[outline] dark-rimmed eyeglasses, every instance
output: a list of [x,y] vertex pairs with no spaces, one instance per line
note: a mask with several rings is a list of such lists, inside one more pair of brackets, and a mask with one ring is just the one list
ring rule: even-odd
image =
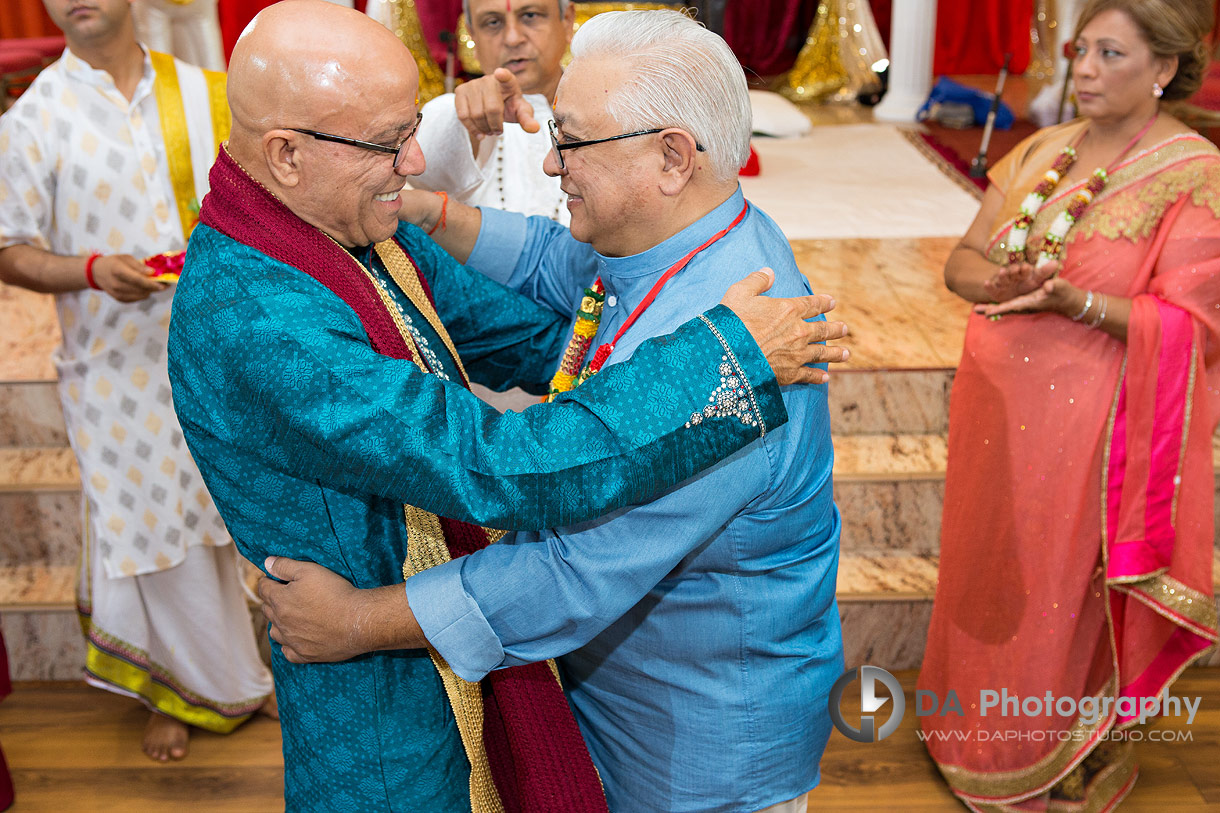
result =
[[389,146],[307,129],[291,127],[285,129],[310,136],[318,140],[354,146],[362,149],[395,155],[393,166],[395,170],[405,156],[411,140],[415,135],[422,120],[422,112],[418,112],[415,123],[405,138],[396,146]]
[[[671,128],[656,128],[634,132],[598,139],[560,143],[558,139],[558,128],[555,120],[549,120],[548,126],[553,148],[561,171],[566,171],[566,168],[563,151],[612,141],[659,133]],[[697,151],[706,152],[705,148],[696,142]]]

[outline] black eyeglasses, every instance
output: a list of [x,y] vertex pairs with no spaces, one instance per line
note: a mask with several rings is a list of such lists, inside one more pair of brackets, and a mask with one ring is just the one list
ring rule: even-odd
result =
[[285,129],[311,136],[317,140],[349,145],[367,150],[391,154],[395,155],[393,166],[395,170],[406,154],[410,142],[416,133],[422,119],[422,112],[418,112],[415,123],[405,138],[396,146],[389,146],[307,129],[289,127]]
[[[597,144],[612,141],[659,133],[670,128],[656,128],[598,139],[560,143],[558,139],[558,128],[555,120],[549,120],[548,124],[550,136],[559,166],[561,171],[565,171],[566,167],[563,155],[563,151]],[[704,147],[696,142],[696,149],[701,152],[706,151]]]

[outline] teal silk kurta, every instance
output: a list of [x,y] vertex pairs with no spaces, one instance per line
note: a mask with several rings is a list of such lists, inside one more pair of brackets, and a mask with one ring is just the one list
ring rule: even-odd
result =
[[[613,366],[557,402],[502,416],[461,386],[443,345],[378,264],[373,267],[444,366],[451,380],[421,373],[414,363],[375,354],[355,313],[316,280],[200,224],[193,234],[170,325],[169,364],[175,403],[188,445],[241,552],[257,564],[270,554],[315,561],[363,588],[399,582],[407,544],[402,507],[405,502],[438,514],[506,529],[535,529],[576,522],[656,494],[734,452],[788,419],[777,383],[759,349],[733,313],[722,306],[637,349],[630,361]],[[284,738],[286,798],[289,810],[468,811],[468,767],[440,681],[423,650],[374,653],[341,664],[291,665],[273,644],[273,661]],[[440,314],[473,380],[497,388],[519,385],[541,391],[570,335],[569,320],[456,263],[417,229],[403,225],[397,236],[428,278]],[[722,383],[720,364],[734,358],[746,382],[755,425],[727,417],[686,425]]]

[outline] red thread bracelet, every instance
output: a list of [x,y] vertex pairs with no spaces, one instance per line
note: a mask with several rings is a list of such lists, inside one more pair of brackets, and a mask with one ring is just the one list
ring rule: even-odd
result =
[[438,222],[426,233],[430,236],[436,232],[439,227],[443,232],[447,227],[447,206],[449,198],[446,191],[434,191],[435,194],[441,197],[442,201],[442,210]]
[[95,281],[93,274],[93,265],[96,260],[103,255],[99,253],[93,253],[86,259],[85,268],[85,278],[89,287],[95,290],[103,290]]

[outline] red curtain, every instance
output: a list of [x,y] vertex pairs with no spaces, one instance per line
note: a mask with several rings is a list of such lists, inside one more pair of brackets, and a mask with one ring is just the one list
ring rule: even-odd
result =
[[938,0],[936,38],[933,70],[936,75],[975,74],[996,74],[1002,66],[1005,53],[1012,53],[1010,71],[1015,74],[1023,73],[1028,66],[1030,55],[1030,33],[1034,0]]
[[884,44],[888,50],[890,48],[892,9],[892,4],[891,0],[874,0],[870,5],[874,17]]
[[221,29],[226,65],[231,56],[232,50],[238,38],[253,17],[264,8],[273,4],[277,0],[218,0],[218,16]]
[[724,23],[726,40],[747,71],[766,77],[780,74],[790,69],[804,43],[817,11],[818,0],[797,0],[793,3],[782,0],[757,0],[749,3],[726,3]]
[[[747,70],[762,76],[771,76],[783,73],[791,67],[805,40],[816,13],[818,0],[752,0],[752,2],[727,2],[725,12],[725,38]],[[453,31],[462,9],[461,0],[417,0],[416,7],[433,57],[439,65],[444,65],[445,49],[440,40],[440,31]],[[874,0],[871,6],[883,38],[888,47],[890,23],[891,0]]]
[[0,5],[0,39],[59,36],[61,33],[48,16],[40,0],[1,0]]
[[[226,63],[228,62],[237,39],[251,20],[263,9],[274,4],[278,0],[218,0],[218,14]],[[353,0],[356,10],[364,12],[367,0]]]
[[443,69],[446,58],[445,46],[440,39],[440,32],[447,31],[456,37],[456,26],[462,11],[462,0],[416,0],[416,7],[424,34],[434,61]]

